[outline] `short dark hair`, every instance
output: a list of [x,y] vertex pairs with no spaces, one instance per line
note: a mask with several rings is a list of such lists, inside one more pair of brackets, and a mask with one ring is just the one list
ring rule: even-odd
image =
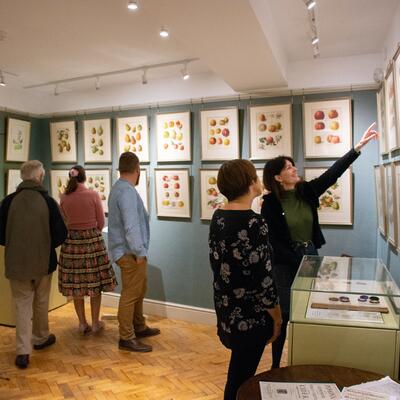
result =
[[283,191],[282,186],[276,181],[275,176],[280,174],[282,170],[283,170],[285,166],[287,161],[291,162],[292,165],[295,166],[294,160],[288,156],[279,156],[270,160],[265,164],[263,172],[263,182],[264,186],[268,191],[272,192],[279,198],[281,198]]
[[120,155],[118,169],[120,173],[126,172],[130,173],[134,172],[138,169],[139,163],[139,159],[135,153],[131,152],[125,152]]
[[82,183],[86,181],[86,173],[84,168],[80,165],[75,165],[70,169],[69,174],[69,180],[66,187],[65,192],[67,195],[74,192],[77,189],[78,183]]
[[230,201],[234,200],[248,193],[251,185],[258,179],[255,167],[249,160],[234,159],[223,163],[219,170],[217,178],[217,186],[221,193]]

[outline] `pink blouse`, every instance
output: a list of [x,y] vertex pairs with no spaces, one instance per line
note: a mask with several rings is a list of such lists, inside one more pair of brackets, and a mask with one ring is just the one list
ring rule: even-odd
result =
[[66,194],[61,195],[60,200],[60,205],[67,224],[68,229],[73,230],[81,230],[94,228],[103,229],[105,222],[104,212],[99,194],[96,192],[87,188],[84,184],[79,183],[75,192],[66,195]]

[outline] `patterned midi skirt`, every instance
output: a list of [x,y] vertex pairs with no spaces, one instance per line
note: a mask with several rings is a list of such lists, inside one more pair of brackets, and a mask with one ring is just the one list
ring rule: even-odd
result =
[[59,291],[65,296],[81,297],[86,296],[94,297],[104,292],[114,291],[113,290],[117,284],[114,271],[109,259],[102,234],[97,228],[83,230],[69,230],[67,239],[61,247],[59,265]]

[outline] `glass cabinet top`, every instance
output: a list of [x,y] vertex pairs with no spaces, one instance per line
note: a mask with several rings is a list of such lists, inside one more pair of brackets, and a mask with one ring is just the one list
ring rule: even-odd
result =
[[330,292],[362,294],[377,295],[400,297],[400,290],[394,281],[390,273],[380,259],[368,258],[342,257],[320,256],[304,256],[297,273],[296,277],[292,286],[292,290],[310,291],[317,292]]

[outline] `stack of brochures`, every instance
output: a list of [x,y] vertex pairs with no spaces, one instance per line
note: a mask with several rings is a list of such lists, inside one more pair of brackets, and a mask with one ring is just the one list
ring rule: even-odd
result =
[[400,400],[400,385],[388,377],[377,380],[345,388],[341,392],[335,383],[310,383],[288,382],[260,382],[261,396],[262,400]]

